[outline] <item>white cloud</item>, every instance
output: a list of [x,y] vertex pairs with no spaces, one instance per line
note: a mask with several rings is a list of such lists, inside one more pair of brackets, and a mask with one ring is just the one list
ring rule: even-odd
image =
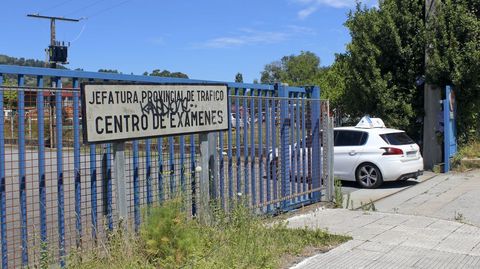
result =
[[222,48],[237,47],[249,45],[268,44],[280,43],[287,40],[295,35],[306,34],[313,34],[314,32],[312,29],[298,26],[290,25],[285,30],[281,31],[262,31],[246,28],[239,29],[238,34],[236,35],[219,37],[208,40],[199,47],[216,48]]
[[[323,6],[335,8],[354,8],[357,2],[356,0],[291,0],[295,3],[304,7],[297,13],[298,18],[303,20],[307,18],[314,13],[321,7]],[[374,6],[378,6],[378,0],[361,0],[360,2],[370,7]]]

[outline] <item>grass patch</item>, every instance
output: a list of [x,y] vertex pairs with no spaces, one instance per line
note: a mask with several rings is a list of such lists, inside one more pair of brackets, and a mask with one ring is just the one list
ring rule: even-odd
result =
[[460,147],[457,154],[453,158],[452,165],[456,171],[464,171],[470,168],[480,168],[480,165],[478,161],[464,161],[464,159],[476,159],[480,158],[480,140],[476,140],[466,144]]
[[188,217],[182,209],[182,203],[177,200],[165,203],[162,207],[151,208],[149,215],[145,220],[138,235],[126,235],[116,232],[107,243],[92,250],[78,252],[69,257],[67,268],[277,268],[287,265],[286,256],[290,259],[317,251],[324,251],[350,239],[349,237],[330,234],[322,230],[296,229],[288,229],[284,223],[278,223],[269,227],[265,224],[265,220],[253,215],[250,209],[240,206],[235,207],[230,214],[226,214],[221,211],[215,212],[212,223],[206,225]]

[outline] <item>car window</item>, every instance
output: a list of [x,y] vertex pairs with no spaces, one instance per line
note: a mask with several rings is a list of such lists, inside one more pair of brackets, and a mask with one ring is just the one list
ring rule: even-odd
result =
[[368,134],[365,132],[358,131],[342,130],[335,130],[334,133],[335,138],[334,141],[334,146],[357,146],[365,144],[368,138]]
[[387,143],[391,145],[403,145],[414,144],[415,142],[404,132],[397,132],[393,133],[389,133],[380,135],[381,138]]

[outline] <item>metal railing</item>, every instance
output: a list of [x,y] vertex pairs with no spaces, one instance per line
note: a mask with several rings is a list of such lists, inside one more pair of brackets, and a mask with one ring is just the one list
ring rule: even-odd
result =
[[[115,178],[111,144],[88,145],[83,143],[79,84],[84,81],[126,81],[138,83],[219,83],[209,81],[85,72],[0,65],[0,211],[1,268],[12,268],[39,264],[41,256],[52,252],[62,266],[69,249],[90,247],[118,225]],[[226,210],[241,197],[260,214],[270,214],[331,198],[333,185],[332,127],[329,115],[328,101],[320,100],[320,89],[315,87],[298,88],[278,85],[227,83],[229,94],[229,130],[215,133],[217,149],[213,175],[208,182],[209,197]],[[203,166],[199,156],[199,135],[191,134],[125,142],[125,159],[129,224],[134,229],[139,229],[142,208],[161,203],[181,194],[186,202],[186,209],[196,216],[200,198],[197,166]]]

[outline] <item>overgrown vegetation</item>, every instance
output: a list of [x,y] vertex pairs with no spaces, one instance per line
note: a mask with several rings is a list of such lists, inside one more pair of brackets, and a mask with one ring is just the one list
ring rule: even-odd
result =
[[301,255],[306,248],[323,251],[349,239],[348,237],[329,234],[323,230],[293,229],[287,229],[284,222],[266,226],[265,221],[253,215],[251,209],[241,206],[236,206],[229,215],[219,210],[214,215],[213,222],[208,225],[202,224],[194,219],[189,218],[182,208],[184,204],[178,200],[166,202],[162,207],[150,208],[148,217],[146,217],[138,236],[132,235],[125,235],[120,232],[115,232],[105,244],[101,244],[95,249],[75,253],[68,261],[68,268],[279,268],[285,260],[281,257]]
[[457,154],[453,157],[452,164],[455,170],[460,171],[464,171],[470,168],[480,168],[480,161],[475,159],[480,159],[480,140],[476,140],[464,145],[460,147]]

